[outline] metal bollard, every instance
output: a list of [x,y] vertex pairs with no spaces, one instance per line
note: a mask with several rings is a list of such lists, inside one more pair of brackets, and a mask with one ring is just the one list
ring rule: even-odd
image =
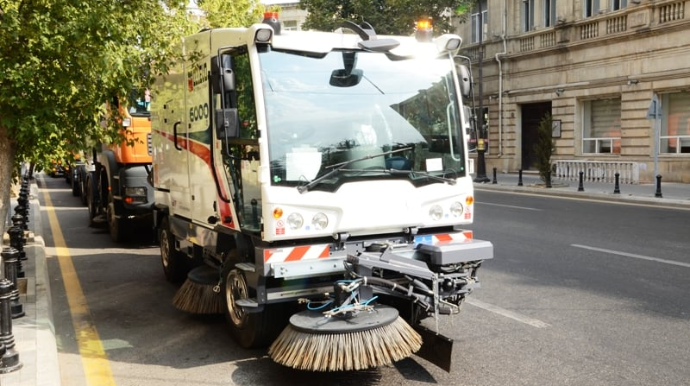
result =
[[23,236],[24,232],[20,228],[16,226],[12,226],[6,231],[9,235],[10,239],[10,246],[15,249],[18,253],[17,258],[17,277],[21,278],[25,277],[22,265],[22,256],[26,261],[26,254],[23,248]]
[[252,221],[253,225],[257,228],[259,227],[258,205],[258,201],[256,199],[252,199],[250,203],[251,203],[252,211]]
[[614,176],[615,176],[614,194],[620,194],[620,190],[619,181],[620,173],[616,172]]
[[493,177],[492,184],[497,184],[497,169],[495,166],[493,169]]
[[546,175],[546,188],[552,188],[551,177],[551,171],[548,171]]
[[580,192],[584,191],[583,180],[584,173],[585,172],[581,171],[579,173],[579,180],[578,191]]
[[518,174],[519,174],[518,185],[519,186],[523,186],[523,170],[521,169],[519,169]]
[[0,360],[0,374],[8,373],[19,369],[23,366],[19,359],[19,354],[15,349],[15,341],[12,332],[11,302],[12,284],[8,279],[0,279],[0,341],[5,349]]
[[655,197],[662,198],[661,185],[661,181],[662,177],[661,175],[657,175],[656,178],[656,188]]
[[9,280],[12,284],[13,288],[10,294],[11,306],[11,318],[15,319],[24,316],[25,314],[23,306],[20,301],[19,297],[19,293],[17,285],[17,272],[18,254],[17,250],[11,247],[4,247],[1,254],[3,262],[5,279]]

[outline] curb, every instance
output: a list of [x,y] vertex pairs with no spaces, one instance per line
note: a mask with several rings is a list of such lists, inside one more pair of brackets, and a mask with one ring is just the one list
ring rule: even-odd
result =
[[497,191],[530,194],[546,196],[595,200],[609,203],[653,205],[655,206],[690,210],[690,201],[686,200],[639,196],[628,194],[599,193],[588,191],[582,192],[566,190],[562,187],[558,187],[548,188],[544,187],[516,186],[510,186],[498,184],[475,184],[473,188],[477,191]]

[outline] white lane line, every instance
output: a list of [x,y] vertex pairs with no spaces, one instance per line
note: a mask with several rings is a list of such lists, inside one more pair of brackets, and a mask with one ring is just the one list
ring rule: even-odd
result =
[[493,206],[509,208],[525,210],[538,211],[543,211],[543,209],[534,208],[530,207],[526,207],[509,205],[491,203],[481,202],[476,202],[476,204],[483,205]]
[[682,262],[641,255],[612,250],[576,244],[571,244],[572,247],[580,248],[595,251],[617,255],[645,260],[658,262],[666,264],[675,265],[683,267],[690,268],[690,264]]
[[550,326],[550,325],[542,321],[523,315],[517,313],[482,301],[472,297],[467,297],[465,301],[469,304],[474,306],[520,322],[537,328],[545,328]]

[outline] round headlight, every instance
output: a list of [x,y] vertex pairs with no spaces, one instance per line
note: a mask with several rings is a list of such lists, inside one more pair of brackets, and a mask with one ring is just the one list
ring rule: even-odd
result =
[[429,216],[434,220],[440,220],[443,216],[443,210],[441,206],[439,205],[435,205],[430,208],[429,212]]
[[300,214],[296,213],[293,213],[288,216],[287,221],[288,226],[292,229],[297,230],[295,229],[299,229],[303,226],[304,220],[303,222],[303,218]]
[[450,211],[452,215],[456,217],[460,217],[462,215],[463,211],[463,207],[461,203],[459,202],[454,202],[451,206]]
[[315,230],[321,230],[325,229],[328,225],[328,217],[323,213],[317,213],[312,219],[312,226],[313,226]]

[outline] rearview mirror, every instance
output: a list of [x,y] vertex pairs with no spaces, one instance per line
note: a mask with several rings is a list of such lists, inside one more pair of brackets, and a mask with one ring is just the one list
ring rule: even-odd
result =
[[237,109],[233,108],[228,108],[226,109],[220,109],[216,110],[215,122],[216,124],[216,135],[218,139],[222,139],[235,138],[239,137],[239,122]]
[[472,92],[472,80],[471,75],[468,69],[465,65],[458,65],[456,67],[459,80],[461,93],[464,98],[470,97]]
[[345,69],[339,69],[332,72],[329,83],[331,86],[338,87],[351,87],[356,85],[360,83],[363,74],[362,70],[356,69],[349,71]]

